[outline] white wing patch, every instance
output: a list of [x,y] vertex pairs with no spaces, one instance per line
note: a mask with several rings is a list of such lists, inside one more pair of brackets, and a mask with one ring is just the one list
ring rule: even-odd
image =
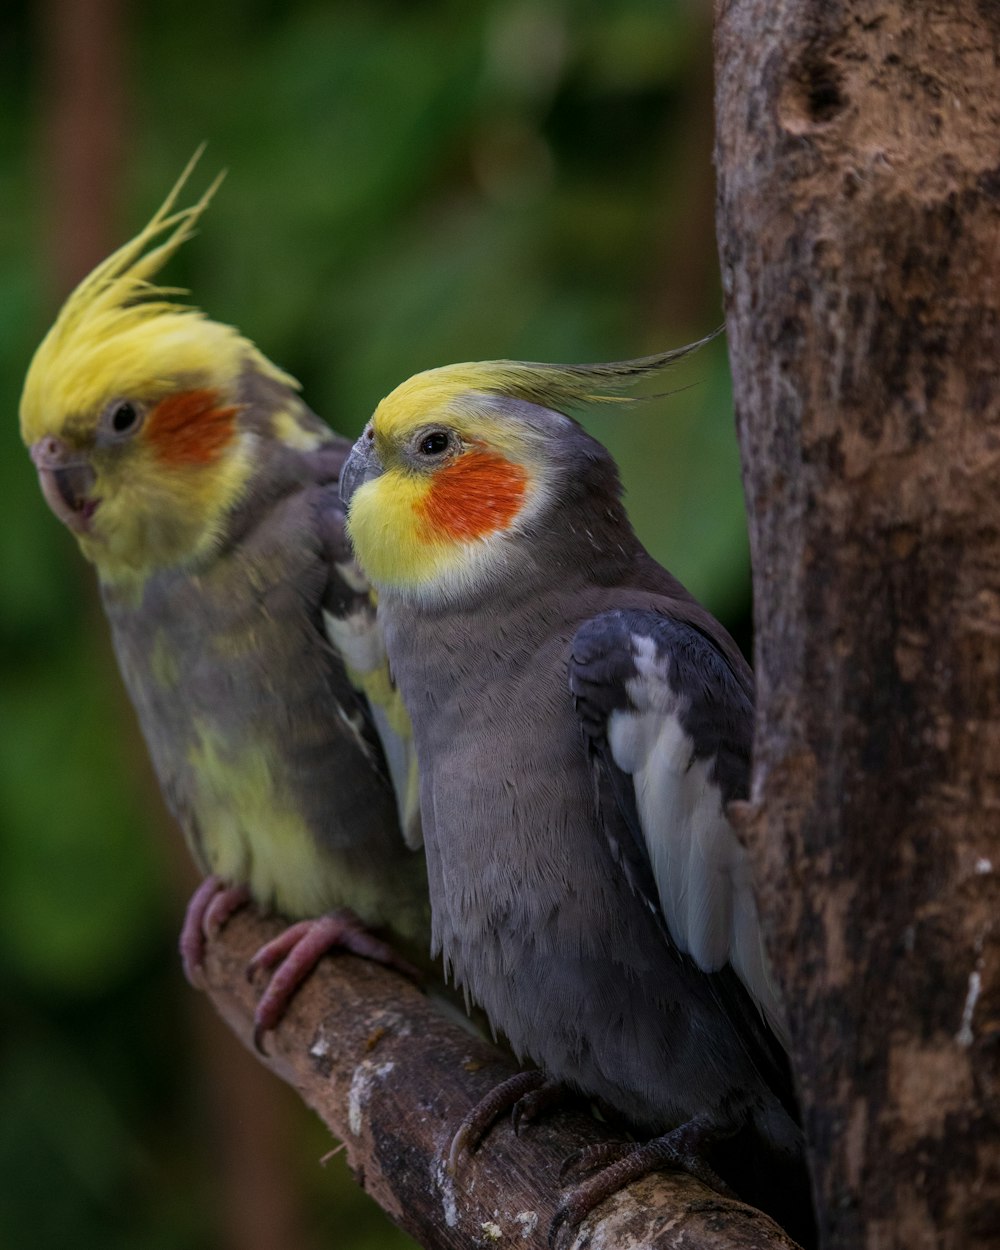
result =
[[354,560],[344,562],[337,562],[334,566],[337,573],[352,590],[359,594],[368,594],[371,585]]
[[324,626],[328,639],[341,656],[346,666],[351,672],[362,675],[375,671],[386,659],[384,641],[377,625],[374,607],[367,605],[341,618],[323,610]]
[[614,762],[633,779],[639,818],[664,917],[674,942],[706,972],[716,971],[729,961],[780,1039],[786,1039],[777,991],[767,967],[747,856],[725,815],[719,788],[711,779],[711,760],[695,760],[692,742],[682,727],[683,702],[669,685],[667,659],[658,659],[654,639],[632,634],[632,645],[638,676],[626,684],[634,710],[613,711],[608,721],[608,740]]
[[343,658],[350,680],[366,698],[382,746],[395,796],[400,824],[406,846],[418,850],[423,842],[419,809],[419,789],[415,748],[408,716],[398,692],[391,681],[384,643],[373,606],[367,605],[341,619],[323,610],[323,618],[327,637]]

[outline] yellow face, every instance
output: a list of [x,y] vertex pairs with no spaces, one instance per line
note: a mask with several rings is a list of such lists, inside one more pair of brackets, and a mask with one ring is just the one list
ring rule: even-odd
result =
[[502,553],[503,540],[534,512],[545,495],[548,476],[531,431],[505,415],[497,401],[474,388],[482,376],[471,366],[437,371],[411,379],[383,401],[352,452],[342,478],[342,489],[349,502],[348,530],[364,569],[376,584],[430,594],[456,592],[476,582]]
[[220,388],[192,386],[151,397],[113,399],[98,413],[71,417],[34,441],[30,448],[44,496],[55,514],[73,531],[86,557],[96,564],[103,579],[117,581],[144,577],[153,570],[193,560],[215,542],[224,516],[239,496],[252,469],[248,439],[237,428],[238,406],[228,401]]
[[341,491],[349,506],[348,528],[360,561],[376,585],[406,589],[415,595],[459,594],[513,558],[507,538],[522,531],[554,495],[561,474],[568,470],[566,452],[577,426],[560,411],[565,407],[597,403],[627,404],[633,402],[618,392],[659,373],[692,347],[632,360],[590,365],[555,365],[504,360],[446,366],[412,376],[382,401],[344,468]]
[[194,559],[215,541],[225,514],[242,492],[251,470],[249,439],[239,430],[235,393],[241,372],[249,367],[292,388],[295,381],[277,369],[232,328],[206,319],[199,310],[170,302],[171,292],[152,285],[156,273],[190,235],[215,186],[190,208],[173,212],[175,198],[189,173],[190,166],[158,212],[136,237],[104,261],[72,292],[30,364],[21,400],[21,433],[38,471],[44,496],[57,515],[72,531],[105,580],[140,579],[153,569]]

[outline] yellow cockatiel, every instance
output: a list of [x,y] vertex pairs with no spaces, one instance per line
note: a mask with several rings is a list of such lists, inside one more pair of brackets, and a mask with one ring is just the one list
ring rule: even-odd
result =
[[429,923],[413,754],[407,716],[390,681],[370,590],[347,546],[337,480],[349,447],[306,407],[295,382],[236,331],[177,301],[178,291],[155,285],[157,273],[192,233],[216,187],[189,208],[173,208],[191,167],[140,234],[97,267],[71,294],[31,362],[21,402],[21,427],[46,499],[96,569],[118,659],[165,796],[208,880],[192,899],[181,940],[186,970],[196,980],[205,932],[216,928],[247,898],[303,921],[257,955],[257,964],[279,965],[258,1007],[258,1033],[276,1023],[290,994],[323,950],[338,944],[390,961],[397,957],[368,931],[381,928],[414,960],[426,959]]

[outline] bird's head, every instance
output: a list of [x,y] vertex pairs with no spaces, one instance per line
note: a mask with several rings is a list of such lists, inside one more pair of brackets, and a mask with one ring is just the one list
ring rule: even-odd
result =
[[598,402],[629,402],[618,392],[646,376],[655,374],[699,344],[681,350],[631,361],[594,365],[566,366],[504,361],[447,366],[415,375],[383,399],[355,445],[341,475],[341,493],[349,507],[348,528],[361,564],[376,585],[422,599],[461,598],[515,563],[511,543],[552,523],[555,503],[576,508],[593,490],[607,507],[617,511],[620,490],[616,468],[608,453],[560,409]]
[[248,366],[291,387],[297,386],[233,328],[207,319],[198,309],[173,302],[183,292],[153,284],[157,272],[191,235],[219,180],[191,207],[175,211],[173,206],[193,166],[193,160],[156,215],[136,237],[99,265],[72,292],[34,356],[26,377],[20,408],[21,433],[37,469],[44,496],[57,517],[69,527],[104,581],[140,580],[155,569],[194,561],[217,541],[225,515],[242,494],[252,470],[251,436],[241,425],[238,385]]

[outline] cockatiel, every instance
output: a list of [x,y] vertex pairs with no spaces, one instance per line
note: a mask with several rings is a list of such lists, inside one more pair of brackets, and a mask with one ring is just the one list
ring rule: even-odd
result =
[[[621,1159],[571,1194],[556,1219],[576,1222],[607,1193],[657,1167],[676,1163],[714,1181],[718,1176],[807,1239],[812,1208],[795,1096],[782,1038],[782,1009],[768,971],[746,856],[726,816],[726,804],[747,794],[752,730],[752,673],[727,632],[640,544],[623,510],[618,470],[608,452],[560,408],[603,399],[691,350],[616,364],[562,367],[502,361],[441,367],[412,377],[383,400],[355,445],[341,476],[350,534],[361,565],[376,587],[390,665],[412,719],[418,759],[435,954],[521,1057],[532,1060],[547,1078],[609,1105],[652,1142],[623,1150]],[[512,1082],[507,1105],[537,1079]],[[504,1090],[487,1107],[487,1120],[505,1103]]]
[[173,210],[190,165],[162,207],[138,235],[95,269],[71,294],[29,366],[21,404],[21,428],[48,503],[96,568],[122,675],[132,698],[163,792],[207,878],[190,903],[181,942],[185,971],[197,983],[205,936],[249,898],[301,921],[259,952],[252,967],[277,968],[257,1007],[257,1035],[276,1024],[295,988],[325,950],[338,945],[390,962],[407,963],[368,930],[381,927],[409,958],[427,957],[430,922],[412,746],[406,714],[390,682],[372,598],[347,544],[337,479],[350,445],[321,422],[298,397],[298,385],[235,330],[171,299],[182,292],[153,285],[157,272],[191,235],[217,184],[189,209]]

